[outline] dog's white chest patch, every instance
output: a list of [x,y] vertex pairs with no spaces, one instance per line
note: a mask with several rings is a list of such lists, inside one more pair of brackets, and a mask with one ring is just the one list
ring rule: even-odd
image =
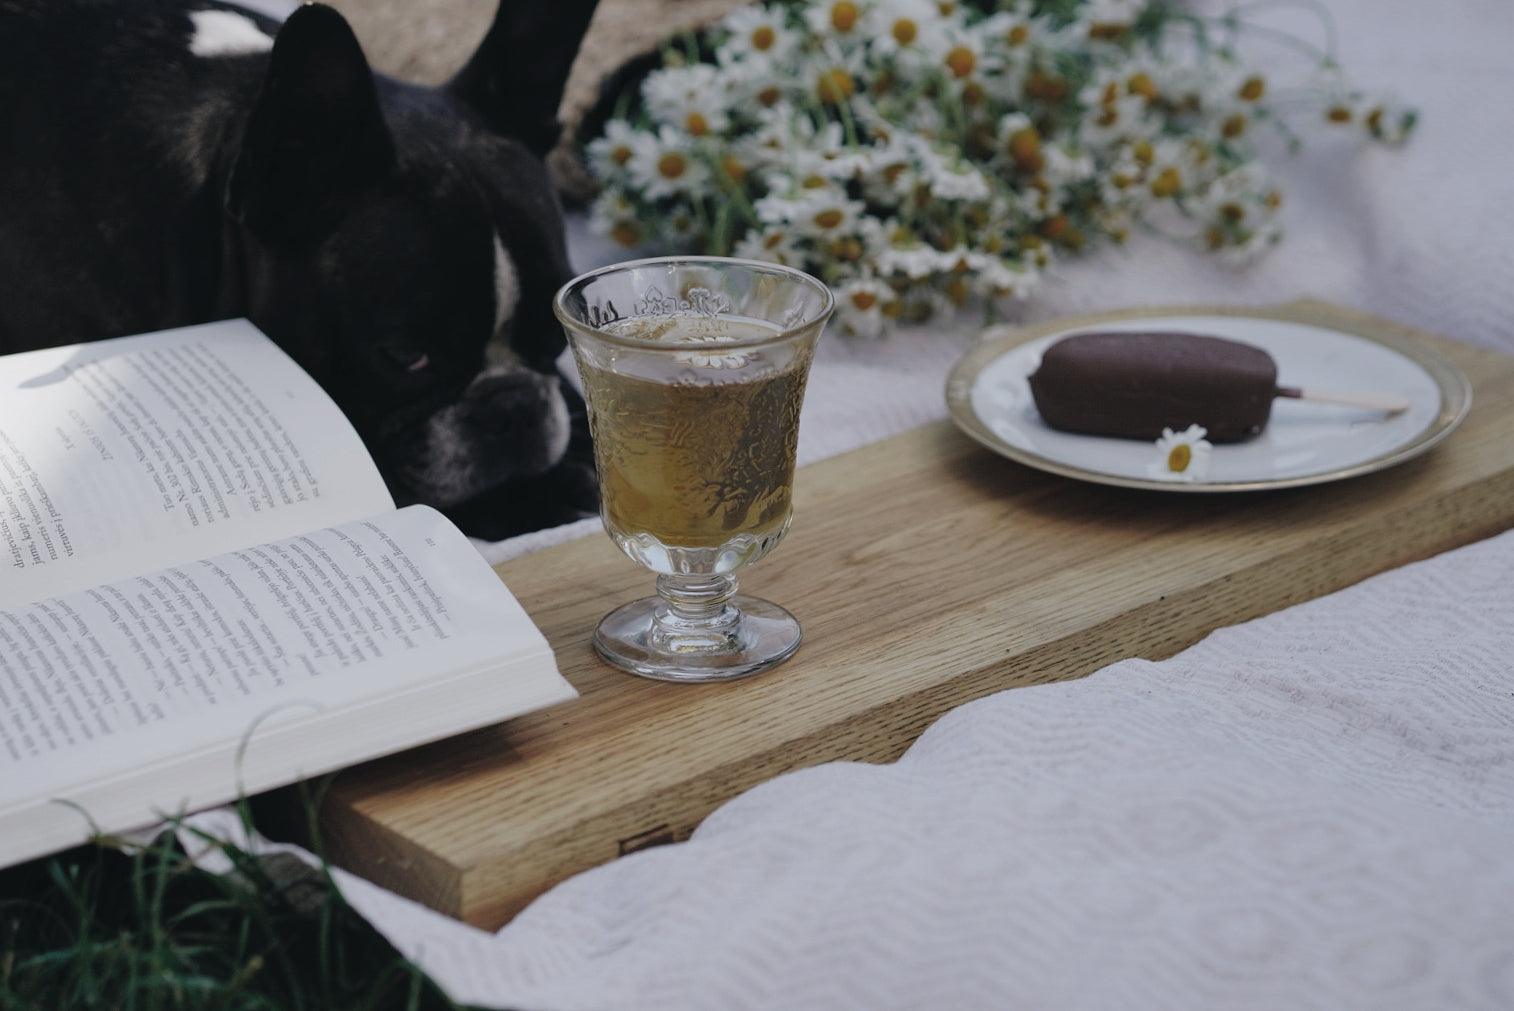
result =
[[497,334],[505,321],[512,316],[518,303],[520,292],[519,279],[513,262],[507,253],[499,236],[493,235],[495,293],[495,333]]
[[189,46],[191,53],[200,57],[209,57],[259,52],[271,49],[274,40],[265,33],[247,16],[224,10],[204,10],[189,13],[194,29]]

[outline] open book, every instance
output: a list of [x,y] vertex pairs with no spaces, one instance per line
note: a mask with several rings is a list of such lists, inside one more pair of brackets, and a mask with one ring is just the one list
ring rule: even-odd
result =
[[423,506],[397,510],[372,460],[340,410],[294,362],[245,320],[0,357],[0,867],[74,844],[96,831],[121,831],[490,723],[572,697],[544,638],[467,539],[441,515]]

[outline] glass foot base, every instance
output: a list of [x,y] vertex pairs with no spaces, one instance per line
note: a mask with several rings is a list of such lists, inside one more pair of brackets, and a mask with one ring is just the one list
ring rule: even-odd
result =
[[667,601],[659,595],[636,600],[609,613],[600,623],[593,638],[597,651],[610,663],[633,674],[657,680],[694,683],[730,680],[752,675],[783,662],[797,650],[803,636],[799,621],[785,609],[763,599],[737,595],[728,602],[741,613],[727,642],[678,650],[663,649],[653,642],[655,617],[659,608],[667,609]]

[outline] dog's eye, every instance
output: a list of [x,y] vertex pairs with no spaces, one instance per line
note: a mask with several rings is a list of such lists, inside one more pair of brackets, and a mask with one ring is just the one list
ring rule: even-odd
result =
[[408,372],[418,372],[429,367],[430,363],[429,355],[424,352],[403,348],[385,348],[384,353],[393,361]]

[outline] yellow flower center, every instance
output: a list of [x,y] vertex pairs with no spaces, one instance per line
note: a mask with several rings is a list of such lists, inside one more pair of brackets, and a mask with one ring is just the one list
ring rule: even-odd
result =
[[860,11],[857,5],[849,0],[841,0],[832,6],[830,14],[830,20],[833,28],[840,32],[849,32],[856,26],[860,17]]
[[824,177],[818,174],[810,174],[801,181],[801,186],[806,189],[823,189],[829,186],[829,181]]
[[770,85],[758,92],[757,97],[759,103],[766,107],[772,107],[778,103],[782,96],[782,91],[777,85]]
[[855,92],[855,82],[850,73],[844,68],[836,67],[821,73],[817,83],[817,94],[820,100],[827,104],[839,104],[850,98]]
[[1236,223],[1240,222],[1245,216],[1245,209],[1241,204],[1233,202],[1228,202],[1220,206],[1219,210],[1222,217],[1229,222]]
[[970,106],[976,106],[981,104],[985,98],[986,94],[981,86],[974,81],[969,81],[964,85],[962,98],[965,105]]
[[1016,25],[1011,28],[1006,37],[1008,44],[1012,47],[1017,47],[1024,44],[1029,39],[1029,30],[1027,26],[1023,25]]
[[697,137],[705,135],[709,130],[709,125],[707,120],[701,112],[693,111],[686,116],[685,127],[691,135]]
[[1237,91],[1237,96],[1244,101],[1253,102],[1260,100],[1265,93],[1265,80],[1259,76],[1253,76],[1246,79]]
[[955,12],[957,8],[957,3],[953,0],[938,0],[936,5],[939,13],[943,16],[949,16]]
[[877,301],[877,296],[868,291],[860,291],[853,293],[850,297],[850,301],[857,310],[864,312],[868,311],[876,305]]
[[918,26],[915,21],[907,17],[902,17],[894,21],[891,30],[891,35],[899,45],[906,46],[912,43],[918,36]]
[[1329,122],[1337,124],[1349,123],[1352,118],[1352,112],[1350,108],[1342,105],[1334,105],[1327,110],[1326,117]]
[[1009,152],[1019,170],[1030,173],[1039,172],[1044,166],[1044,158],[1041,151],[1041,142],[1037,128],[1029,126],[1015,132],[1009,139]]
[[955,277],[946,285],[945,292],[952,304],[960,306],[966,302],[970,294],[970,288],[967,281],[961,277]]
[[776,43],[776,32],[770,25],[760,25],[751,32],[750,41],[753,49],[759,51],[767,51]]
[[623,166],[627,164],[633,156],[633,152],[631,148],[625,145],[617,145],[610,153],[610,158],[616,165]]
[[968,77],[976,67],[977,59],[973,51],[967,47],[958,45],[954,47],[947,53],[944,61],[946,66],[957,79]]
[[627,247],[635,247],[641,240],[641,230],[638,224],[633,221],[621,220],[615,223],[610,232],[612,239],[621,245]]
[[1027,96],[1050,103],[1058,102],[1065,98],[1068,90],[1068,85],[1066,79],[1054,74],[1049,74],[1037,68],[1027,76],[1024,89]]
[[1152,182],[1150,186],[1151,193],[1156,197],[1163,198],[1175,196],[1180,190],[1182,186],[1182,178],[1178,169],[1174,167],[1167,167],[1162,170]]
[[1153,159],[1154,155],[1154,151],[1150,142],[1143,140],[1133,145],[1132,151],[1134,157],[1137,162],[1143,165],[1149,165]]
[[1127,82],[1127,89],[1131,95],[1138,95],[1150,101],[1158,98],[1158,90],[1152,78],[1144,72],[1140,72],[1131,76]]
[[687,169],[687,161],[683,155],[677,152],[669,152],[662,155],[659,159],[656,166],[659,174],[666,179],[677,179],[683,176]]
[[831,255],[840,260],[847,261],[855,261],[861,258],[863,254],[863,249],[860,241],[852,238],[846,238],[837,240],[830,244]]
[[733,155],[727,154],[722,157],[721,164],[723,170],[730,179],[738,183],[742,182],[747,176],[747,167]]
[[1181,443],[1171,449],[1167,458],[1167,466],[1170,472],[1177,473],[1185,472],[1191,464],[1192,458],[1192,450],[1189,444]]
[[1263,199],[1264,205],[1270,209],[1275,210],[1281,206],[1282,202],[1282,194],[1277,191],[1269,191]]
[[842,210],[832,208],[821,211],[814,215],[813,220],[816,226],[828,230],[838,227],[845,220]]
[[773,232],[764,239],[763,245],[765,249],[772,250],[782,245],[785,239],[785,234],[782,232]]
[[1070,221],[1065,215],[1059,214],[1044,221],[1040,228],[1041,234],[1047,238],[1055,241],[1065,236],[1070,228]]
[[1246,130],[1248,122],[1245,116],[1240,114],[1235,114],[1225,119],[1221,126],[1222,136],[1228,139],[1233,139],[1242,135]]

